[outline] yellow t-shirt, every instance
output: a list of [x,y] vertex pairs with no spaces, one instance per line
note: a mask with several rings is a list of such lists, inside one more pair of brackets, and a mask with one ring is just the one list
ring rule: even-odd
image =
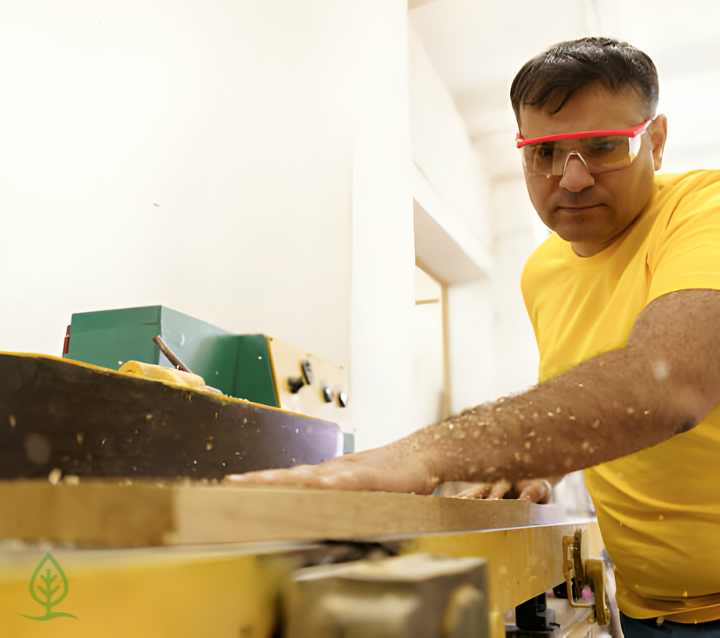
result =
[[[614,244],[593,257],[579,258],[568,243],[553,234],[529,258],[522,277],[522,291],[540,351],[539,381],[545,381],[600,353],[623,347],[639,313],[653,300],[672,291],[695,288],[720,289],[720,171],[696,171],[688,174],[656,176],[654,196],[635,222]],[[662,617],[683,623],[703,622],[720,618],[720,405],[695,428],[655,446],[584,471],[604,541],[616,568],[618,606],[623,613],[634,618]]]

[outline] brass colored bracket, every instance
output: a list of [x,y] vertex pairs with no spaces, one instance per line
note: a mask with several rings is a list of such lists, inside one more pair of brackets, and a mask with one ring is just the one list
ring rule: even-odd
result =
[[[601,559],[587,559],[583,564],[582,555],[582,528],[578,528],[573,537],[563,536],[563,568],[568,596],[568,602],[571,607],[593,609],[594,615],[593,620],[600,625],[607,625],[610,621],[610,615],[605,602],[605,577],[604,564]],[[586,585],[590,585],[594,594],[594,601],[589,603],[583,602],[582,591]]]
[[605,596],[605,565],[603,559],[587,559],[585,562],[585,573],[587,578],[592,584],[592,589],[594,593],[594,610],[595,620],[598,625],[606,625],[610,623],[610,613],[606,605]]
[[[573,607],[587,608],[593,605],[579,603],[578,601],[582,599],[582,592],[585,581],[581,551],[582,528],[578,528],[573,537],[565,536],[562,541],[563,547],[563,567],[568,595],[569,604]],[[573,587],[573,576],[575,581]]]

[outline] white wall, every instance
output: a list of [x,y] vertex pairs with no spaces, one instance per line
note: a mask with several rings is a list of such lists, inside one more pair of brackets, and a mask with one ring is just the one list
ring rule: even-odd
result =
[[528,197],[523,176],[494,179],[492,190],[492,205],[495,240],[495,267],[493,275],[493,304],[495,311],[495,336],[496,390],[499,395],[506,395],[524,390],[537,383],[539,354],[533,330],[523,300],[520,287],[521,274],[525,263],[538,244],[536,214]]
[[[433,66],[419,38],[411,25],[408,35],[410,115],[413,159],[448,211],[465,231],[479,240],[490,252],[494,243],[490,215],[490,181],[481,164],[482,160],[474,151],[465,122],[459,113],[448,90]],[[452,412],[495,398],[495,362],[493,294],[489,273],[479,273],[477,281],[458,283],[450,280],[448,291]]]
[[434,189],[448,207],[476,237],[489,247],[492,240],[487,202],[489,183],[478,169],[465,122],[457,110],[451,96],[431,62],[415,30],[410,25],[408,32],[410,115],[413,159]]
[[407,73],[407,5],[403,2],[372,1],[366,4],[377,8],[368,24],[362,49],[362,80],[359,99],[362,106],[356,141],[353,178],[352,333],[352,397],[358,449],[374,447],[397,439],[412,430],[413,332],[415,269],[413,237],[413,217],[410,175],[411,163]]
[[491,277],[478,281],[450,286],[448,290],[449,308],[450,356],[452,387],[452,413],[458,413],[464,409],[497,398],[496,383],[496,333],[492,283]]
[[492,305],[494,317],[495,396],[511,394],[521,391],[536,383],[539,355],[531,324],[522,300],[520,281],[524,264],[534,249],[548,237],[548,231],[537,215],[528,196],[519,155],[513,141],[517,128],[506,91],[497,94],[488,90],[485,100],[486,107],[473,108],[467,103],[465,112],[478,165],[484,179],[488,180],[490,193],[489,206],[493,237]]

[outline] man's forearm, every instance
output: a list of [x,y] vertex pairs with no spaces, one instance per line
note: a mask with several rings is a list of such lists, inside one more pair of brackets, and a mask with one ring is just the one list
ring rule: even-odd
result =
[[629,454],[661,442],[696,425],[699,419],[681,406],[692,402],[693,396],[677,397],[684,392],[682,388],[668,387],[670,379],[658,373],[657,366],[648,359],[622,348],[600,355],[577,366],[565,373],[516,396],[467,410],[443,422],[423,429],[402,441],[410,450],[423,456],[430,472],[439,481],[491,481],[503,478],[511,480],[561,474],[585,468]]

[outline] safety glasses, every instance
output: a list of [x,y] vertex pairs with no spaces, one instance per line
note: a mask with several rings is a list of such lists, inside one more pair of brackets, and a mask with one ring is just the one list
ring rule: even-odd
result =
[[576,156],[583,162],[589,173],[594,174],[622,169],[630,165],[639,152],[642,136],[653,120],[649,119],[633,128],[560,134],[525,140],[519,132],[516,138],[517,146],[521,151],[524,166],[528,174],[541,176],[564,175],[570,157]]

